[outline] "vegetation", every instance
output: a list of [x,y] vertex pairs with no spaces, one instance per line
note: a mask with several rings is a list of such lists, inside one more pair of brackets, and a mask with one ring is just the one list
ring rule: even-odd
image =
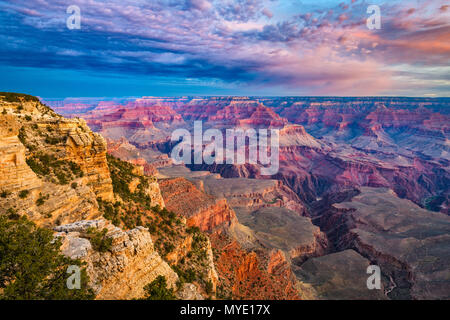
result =
[[56,177],[59,184],[63,185],[67,184],[71,181],[76,178],[83,177],[83,173],[79,165],[71,161],[59,160],[53,155],[40,152],[27,159],[26,161],[29,167],[38,175],[51,181],[52,177]]
[[25,129],[26,128],[22,127],[21,128],[19,131],[18,137],[22,144],[25,145],[26,145],[27,141],[26,143],[26,134]]
[[66,282],[69,276],[67,272],[69,266],[74,265],[81,267],[83,266],[82,262],[65,257],[59,251],[60,241],[54,241],[52,231],[38,227],[24,217],[14,220],[1,216],[0,223],[0,299],[17,300],[44,300],[93,299],[94,295],[92,290],[87,286],[88,280],[85,270],[82,268],[81,277],[81,290],[68,290]]
[[[107,159],[112,181],[114,193],[118,194],[123,200],[133,201],[138,203],[143,204],[150,208],[151,200],[149,196],[145,192],[145,188],[149,187],[148,178],[132,173],[135,167],[131,164],[122,160],[118,159],[111,155],[107,155]],[[137,190],[133,193],[129,190],[129,184],[135,179],[139,179],[141,183],[137,186]]]
[[91,244],[94,250],[103,253],[109,251],[111,248],[113,239],[106,236],[108,231],[106,228],[101,231],[99,231],[92,227],[87,230],[87,231]]
[[45,143],[52,145],[56,145],[60,143],[64,142],[65,138],[63,137],[56,137],[46,136],[45,141]]
[[44,196],[40,193],[39,197],[36,201],[36,205],[38,206],[42,206],[45,202],[45,201],[49,199],[49,195]]
[[154,281],[147,285],[144,289],[146,293],[145,300],[175,300],[176,296],[174,295],[174,291],[172,288],[168,288],[167,285],[167,281],[165,277],[163,276],[158,276]]
[[3,198],[7,198],[10,193],[6,191],[2,191],[1,193],[0,191],[0,197]]
[[[127,229],[132,229],[138,226],[144,226],[148,228],[154,242],[155,248],[162,258],[170,260],[169,255],[190,237],[192,237],[192,249],[185,258],[181,259],[180,263],[171,266],[179,276],[180,284],[196,282],[208,291],[206,251],[208,238],[196,227],[188,228],[175,213],[158,206],[152,206],[151,200],[144,191],[148,186],[148,177],[140,176],[134,173],[134,166],[129,163],[108,155],[107,160],[113,184],[114,193],[119,195],[122,201],[113,203],[98,198],[97,201],[104,217],[109,220],[115,225]],[[129,184],[137,179],[141,181],[133,194],[129,188]]]
[[4,101],[11,102],[22,102],[23,100],[28,101],[40,102],[39,101],[39,99],[37,97],[25,94],[8,92],[0,92],[0,99],[1,97]]
[[27,198],[29,194],[29,190],[23,190],[19,192],[19,196],[22,200],[23,199]]
[[7,215],[8,219],[13,220],[17,220],[21,217],[20,216],[14,208],[9,208],[6,213],[7,213]]

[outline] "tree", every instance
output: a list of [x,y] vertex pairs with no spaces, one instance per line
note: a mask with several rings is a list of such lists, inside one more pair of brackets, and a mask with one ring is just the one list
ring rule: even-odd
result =
[[146,295],[145,299],[148,300],[175,300],[176,298],[174,294],[174,292],[172,288],[167,288],[167,282],[165,277],[160,275],[154,281],[147,285],[144,289],[146,293]]
[[70,276],[67,272],[69,266],[74,265],[82,267],[83,262],[71,259],[61,254],[59,250],[61,244],[59,240],[55,241],[52,232],[49,230],[38,227],[24,216],[14,221],[0,215],[0,299],[17,300],[44,300],[94,299],[93,290],[87,287],[88,279],[85,269],[81,268],[81,289],[68,290],[66,282]]

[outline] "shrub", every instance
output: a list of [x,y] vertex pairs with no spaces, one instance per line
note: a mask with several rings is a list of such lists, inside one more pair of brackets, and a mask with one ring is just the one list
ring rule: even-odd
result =
[[21,199],[25,199],[27,196],[28,198],[29,192],[28,190],[23,190],[19,192],[19,196]]
[[58,180],[59,184],[64,185],[68,184],[69,182],[65,174],[64,173],[64,172],[58,170],[58,171],[55,172],[55,174]]
[[210,280],[206,282],[206,284],[205,289],[207,294],[211,294],[213,291],[213,284]]
[[77,189],[78,185],[76,182],[73,182],[71,185],[71,186],[73,189]]
[[10,193],[6,191],[2,191],[0,194],[1,199],[2,198],[6,198],[9,194]]
[[92,244],[93,249],[99,252],[106,252],[110,250],[112,246],[112,241],[113,239],[106,236],[108,229],[106,229],[106,228],[101,231],[97,231],[94,227],[90,227],[87,232],[90,238],[91,246]]
[[42,206],[45,202],[45,201],[49,199],[49,195],[45,196],[44,196],[41,194],[40,194],[38,199],[36,201],[36,205],[38,206]]
[[12,221],[0,216],[0,299],[13,300],[67,300],[71,299],[80,300],[95,298],[93,292],[88,286],[88,279],[85,270],[81,267],[81,290],[68,290],[66,283],[68,276],[67,271],[69,266],[75,265],[80,267],[84,266],[81,261],[68,258],[60,254],[59,248],[62,242],[54,240],[52,231],[38,227],[24,217]]
[[11,208],[10,207],[7,211],[7,215],[8,219],[13,220],[17,220],[21,217],[20,216],[15,209]]
[[175,300],[176,298],[173,289],[169,288],[167,288],[167,282],[165,277],[160,275],[152,282],[150,284],[146,285],[144,289],[146,293],[146,297],[143,299],[150,300]]
[[32,171],[39,175],[43,176],[44,175],[48,175],[50,172],[49,168],[43,165],[42,165],[40,161],[34,158],[30,158],[26,160],[27,165],[32,169]]
[[19,131],[18,137],[20,141],[23,145],[26,145],[26,136],[25,129],[26,128],[22,127],[21,128]]
[[62,142],[63,140],[63,138],[59,137],[53,137],[47,136],[45,139],[45,143],[53,145],[56,145]]
[[39,99],[37,97],[25,94],[8,92],[0,92],[0,97],[4,97],[3,99],[8,102],[20,102],[23,100],[38,102],[39,102]]
[[25,118],[27,121],[31,121],[32,119],[32,117],[28,115],[26,115]]

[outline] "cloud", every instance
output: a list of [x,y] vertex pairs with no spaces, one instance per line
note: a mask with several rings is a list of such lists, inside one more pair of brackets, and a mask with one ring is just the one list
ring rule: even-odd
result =
[[212,8],[212,4],[207,0],[188,0],[188,3],[189,7],[202,11],[206,11],[211,9]]
[[[283,11],[283,2],[268,0],[159,0],[148,1],[114,0],[107,3],[99,0],[74,0],[70,2],[81,7],[82,30],[68,30],[65,23],[67,2],[63,0],[31,0],[27,1],[11,0],[7,4],[0,3],[0,19],[4,24],[0,36],[3,45],[0,49],[0,62],[4,65],[76,70],[101,73],[117,73],[199,79],[205,82],[223,81],[241,86],[282,87],[292,92],[295,88],[311,94],[376,94],[398,89],[404,90],[405,84],[394,67],[402,63],[417,71],[408,73],[408,84],[419,85],[420,81],[427,90],[435,83],[433,76],[425,67],[447,66],[450,59],[450,30],[448,6],[436,1],[395,1],[382,5],[382,30],[367,30],[367,3],[353,0],[330,6],[320,5],[298,6],[297,12]],[[411,88],[411,92],[417,92],[420,88]],[[416,76],[421,80],[410,82]]]

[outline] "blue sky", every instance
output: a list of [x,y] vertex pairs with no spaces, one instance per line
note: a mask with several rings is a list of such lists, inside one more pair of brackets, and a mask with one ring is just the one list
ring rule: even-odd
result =
[[[361,0],[332,1],[326,0],[305,1],[301,0],[115,0],[111,1],[87,0],[10,0],[0,2],[0,73],[0,90],[22,92],[45,97],[86,97],[215,95],[352,95],[450,96],[450,9],[447,2],[438,0],[371,1]],[[381,7],[382,30],[369,30],[366,26],[368,4],[377,4]],[[69,30],[66,25],[66,8],[75,4],[81,9],[81,30]]]

